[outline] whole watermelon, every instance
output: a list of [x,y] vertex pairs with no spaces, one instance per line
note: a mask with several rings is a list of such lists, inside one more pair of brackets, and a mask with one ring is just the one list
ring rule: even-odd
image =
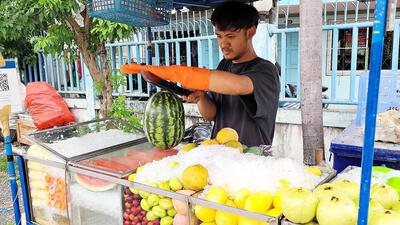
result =
[[168,149],[174,147],[180,143],[184,135],[185,126],[184,117],[184,110],[182,102],[180,98],[174,94],[170,92],[161,91],[156,93],[148,100],[145,111],[144,120],[144,128],[145,134],[149,142],[153,144],[156,147],[162,149]]

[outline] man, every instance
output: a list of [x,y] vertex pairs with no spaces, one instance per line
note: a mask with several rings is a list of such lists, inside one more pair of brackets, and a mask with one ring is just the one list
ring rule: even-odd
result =
[[225,127],[231,127],[238,132],[240,142],[248,146],[272,145],[280,88],[278,72],[274,64],[257,56],[253,48],[252,39],[256,33],[259,17],[257,10],[252,6],[240,2],[230,1],[217,6],[212,15],[211,20],[216,29],[217,40],[223,54],[224,58],[219,64],[217,70],[211,70],[191,67],[179,66],[158,67],[154,66],[142,66],[134,64],[124,65],[121,70],[125,73],[131,73],[146,70],[163,79],[181,83],[185,87],[196,91],[192,94],[183,98],[188,102],[197,103],[200,113],[207,121],[215,121],[212,134],[214,138],[219,130]]

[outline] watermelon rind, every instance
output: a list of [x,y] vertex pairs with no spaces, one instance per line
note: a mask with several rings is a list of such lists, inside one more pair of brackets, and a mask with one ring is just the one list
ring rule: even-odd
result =
[[162,91],[154,94],[148,101],[146,105],[145,113],[144,118],[144,128],[145,134],[149,142],[159,149],[167,149],[172,148],[178,145],[181,141],[183,139],[185,126],[184,110],[182,102],[180,98],[176,95],[170,92]]

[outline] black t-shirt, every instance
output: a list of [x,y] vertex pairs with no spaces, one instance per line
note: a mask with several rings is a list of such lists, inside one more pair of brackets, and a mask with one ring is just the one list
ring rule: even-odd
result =
[[217,70],[221,70],[233,73],[239,75],[243,75],[247,76],[253,81],[254,93],[247,95],[236,96],[226,95],[210,92],[208,94],[209,96],[216,105],[216,112],[215,123],[213,128],[212,137],[215,138],[217,132],[224,127],[230,127],[234,129],[238,132],[240,142],[248,146],[271,145],[273,138],[280,91],[280,83],[277,68],[270,62],[261,58],[256,58],[250,61],[242,63],[236,63],[223,59],[219,64]]

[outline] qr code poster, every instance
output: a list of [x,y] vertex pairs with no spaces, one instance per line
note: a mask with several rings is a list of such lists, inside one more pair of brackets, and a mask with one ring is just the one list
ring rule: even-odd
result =
[[20,81],[19,77],[17,73],[16,64],[14,60],[6,60],[6,66],[0,68],[0,107],[1,109],[4,105],[11,104],[12,113],[16,113],[23,112],[23,98],[21,94],[20,87]]

